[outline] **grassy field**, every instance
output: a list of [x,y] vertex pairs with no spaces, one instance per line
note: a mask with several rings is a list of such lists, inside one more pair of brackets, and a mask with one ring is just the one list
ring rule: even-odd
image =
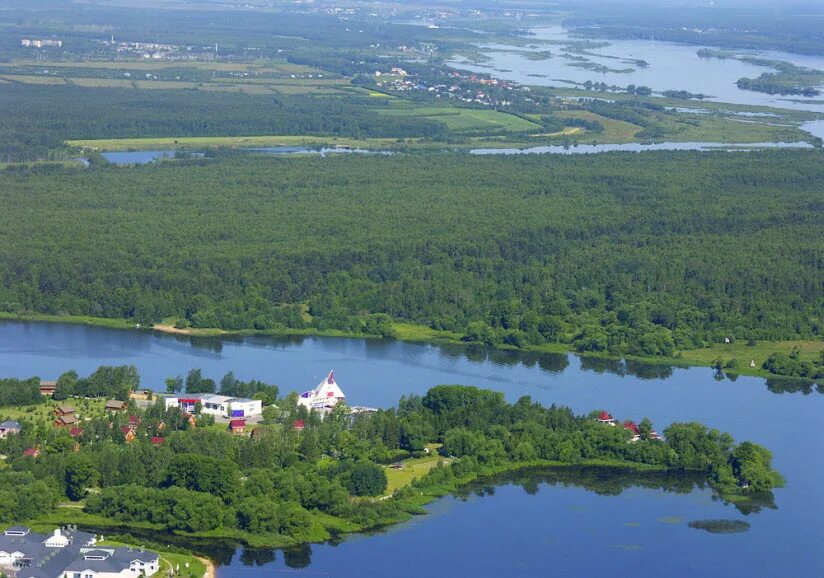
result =
[[52,61],[47,63],[41,61],[25,60],[13,61],[12,66],[23,68],[30,67],[56,69],[94,69],[137,71],[148,72],[168,69],[191,68],[202,70],[222,72],[252,72],[282,74],[331,74],[312,67],[281,61],[264,60],[245,63],[190,61],[145,61],[141,60],[105,61],[65,62]]
[[[104,407],[107,400],[101,399],[80,399],[72,398],[61,402],[49,400],[42,404],[29,406],[9,407],[0,407],[0,421],[7,419],[17,420],[22,419],[29,421],[51,423],[54,418],[54,409],[59,403],[74,407],[80,420],[88,418],[103,416],[105,412]],[[46,379],[55,379],[59,376],[40,376]]]
[[384,466],[387,477],[388,483],[385,495],[391,495],[397,490],[410,484],[415,479],[420,479],[441,461],[449,462],[437,453],[441,444],[429,444],[428,447],[431,453],[425,457],[419,458],[415,458],[402,461],[403,467],[399,469],[395,469],[390,466]]
[[715,360],[720,359],[725,362],[735,358],[739,363],[742,373],[750,369],[750,362],[754,360],[756,373],[768,375],[768,373],[760,369],[765,360],[773,353],[779,352],[789,354],[793,349],[798,348],[800,352],[800,360],[812,360],[819,359],[824,349],[824,341],[795,341],[757,342],[755,346],[748,346],[745,341],[737,341],[730,344],[715,344],[707,348],[682,352],[682,357],[689,362],[702,365],[712,365]]
[[583,111],[575,110],[573,111],[559,111],[554,115],[560,118],[578,118],[590,121],[598,121],[604,128],[604,132],[599,134],[588,134],[585,138],[587,142],[594,141],[606,143],[621,143],[632,142],[635,140],[634,135],[644,128],[628,122],[607,118],[589,111]]
[[315,68],[278,61],[261,61],[249,63],[181,62],[151,62],[135,61],[99,62],[48,62],[19,61],[1,66],[0,81],[44,85],[58,85],[69,84],[92,88],[118,88],[156,90],[201,90],[243,92],[249,94],[318,94],[339,95],[353,88],[347,79],[342,78],[335,74]]
[[457,131],[472,130],[503,130],[515,132],[534,130],[541,127],[540,125],[511,114],[493,110],[481,109],[430,107],[407,107],[399,105],[397,108],[375,109],[378,113],[388,115],[430,119],[442,122],[451,130]]
[[160,150],[180,148],[201,148],[238,147],[242,148],[257,147],[292,146],[340,146],[358,148],[386,148],[396,146],[396,139],[373,138],[369,139],[356,139],[332,137],[273,135],[264,135],[260,136],[218,137],[160,137],[119,139],[73,140],[67,141],[67,145],[107,151],[150,150]]

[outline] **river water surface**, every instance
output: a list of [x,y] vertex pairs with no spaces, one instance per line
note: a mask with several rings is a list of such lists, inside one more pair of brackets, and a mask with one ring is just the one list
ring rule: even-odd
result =
[[[702,58],[698,56],[699,46],[649,40],[604,40],[610,44],[602,48],[590,48],[583,56],[592,63],[606,67],[612,72],[600,72],[579,67],[574,59],[562,56],[568,50],[557,44],[581,40],[570,36],[567,30],[560,26],[534,28],[533,44],[525,48],[500,45],[481,45],[481,51],[490,59],[482,64],[472,64],[459,58],[450,63],[467,70],[490,73],[494,76],[528,85],[571,86],[571,82],[581,83],[589,81],[624,87],[630,84],[647,86],[658,92],[669,90],[681,90],[708,95],[710,100],[737,104],[771,106],[781,108],[824,112],[823,96],[809,97],[772,95],[739,89],[735,82],[742,77],[755,78],[772,69],[733,59]],[[824,71],[824,56],[803,55],[779,52],[742,50],[738,52],[773,60],[779,60]],[[553,54],[551,58],[540,60],[531,59],[524,52],[548,51]],[[649,64],[644,67],[633,64],[631,60],[643,60]],[[616,72],[630,68],[632,72]],[[592,42],[603,42],[594,38]]]
[[[563,474],[544,472],[492,481],[468,496],[444,498],[428,507],[430,514],[375,535],[348,537],[338,544],[311,545],[287,552],[223,550],[217,578],[254,577],[295,571],[320,576],[588,576],[616,570],[644,575],[693,576],[823,576],[824,560],[818,553],[824,534],[824,454],[821,433],[824,422],[824,396],[817,387],[770,383],[758,378],[722,379],[707,368],[674,368],[595,360],[569,355],[549,355],[439,347],[407,343],[327,338],[292,338],[195,339],[145,332],[111,330],[73,325],[7,322],[0,324],[0,375],[54,378],[71,367],[85,375],[101,364],[135,364],[146,386],[161,390],[164,378],[198,367],[215,380],[231,369],[242,379],[255,378],[278,384],[282,392],[309,388],[332,368],[351,404],[388,407],[404,394],[421,393],[440,383],[472,384],[504,392],[510,402],[525,394],[544,404],[564,404],[581,413],[604,407],[621,419],[650,417],[659,431],[674,421],[696,420],[762,444],[774,451],[774,464],[787,478],[787,487],[774,491],[774,501],[747,512],[714,499],[711,491],[688,480],[641,479],[612,473]],[[716,533],[690,527],[690,521],[736,520],[738,533]]]

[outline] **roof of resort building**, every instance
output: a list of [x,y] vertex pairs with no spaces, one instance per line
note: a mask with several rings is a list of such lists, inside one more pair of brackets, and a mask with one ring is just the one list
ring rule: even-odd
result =
[[623,428],[632,431],[635,435],[640,435],[640,431],[637,425],[632,421],[627,420],[623,424]]
[[612,415],[607,412],[604,410],[602,410],[597,417],[598,420],[604,421],[608,421],[613,419]]
[[326,378],[319,383],[315,388],[300,395],[298,403],[307,407],[319,409],[323,408],[334,407],[336,404],[345,400],[345,395],[334,379],[334,372],[330,371]]

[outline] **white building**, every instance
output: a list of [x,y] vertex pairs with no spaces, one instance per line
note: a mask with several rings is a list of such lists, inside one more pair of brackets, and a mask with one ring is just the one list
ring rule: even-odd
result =
[[189,394],[184,397],[164,397],[165,408],[178,407],[186,413],[194,413],[197,403],[201,403],[201,413],[229,418],[234,417],[241,417],[246,418],[262,415],[262,401],[246,398],[239,398],[215,394]]
[[312,390],[302,393],[298,399],[298,405],[303,406],[310,410],[315,409],[321,411],[327,411],[334,407],[339,403],[345,402],[345,396],[342,390],[335,381],[333,371],[330,371],[327,377],[323,380]]
[[81,548],[80,555],[63,570],[62,578],[137,578],[141,576],[151,576],[159,570],[159,557],[157,553],[146,551],[140,551],[122,547],[120,548]]

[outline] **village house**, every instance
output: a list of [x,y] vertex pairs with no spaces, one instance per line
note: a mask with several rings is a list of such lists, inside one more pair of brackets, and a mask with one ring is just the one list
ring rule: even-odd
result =
[[630,441],[635,442],[641,440],[640,431],[637,425],[632,421],[627,420],[623,424],[623,428],[631,432],[632,436]]
[[41,395],[49,397],[53,396],[56,389],[57,382],[52,380],[41,380],[40,383],[40,387],[39,387]]
[[11,434],[17,434],[21,431],[21,427],[20,423],[16,421],[11,420],[0,423],[0,438],[5,438]]
[[69,427],[75,425],[78,421],[74,407],[66,405],[58,405],[54,410],[54,414],[56,417],[54,424],[57,427]]
[[134,428],[130,426],[121,426],[121,432],[123,433],[125,442],[130,443],[136,439],[136,432]]
[[295,419],[292,423],[292,429],[296,430],[297,431],[303,431],[305,428],[305,420],[301,419]]
[[243,419],[232,419],[229,423],[228,430],[233,434],[238,435],[242,435],[245,433],[246,421]]
[[39,457],[41,453],[39,449],[39,448],[34,447],[36,448],[28,448],[22,452],[23,457],[27,457],[38,458]]
[[124,410],[127,406],[126,402],[118,400],[108,400],[105,405],[105,410],[111,412],[118,412]]

